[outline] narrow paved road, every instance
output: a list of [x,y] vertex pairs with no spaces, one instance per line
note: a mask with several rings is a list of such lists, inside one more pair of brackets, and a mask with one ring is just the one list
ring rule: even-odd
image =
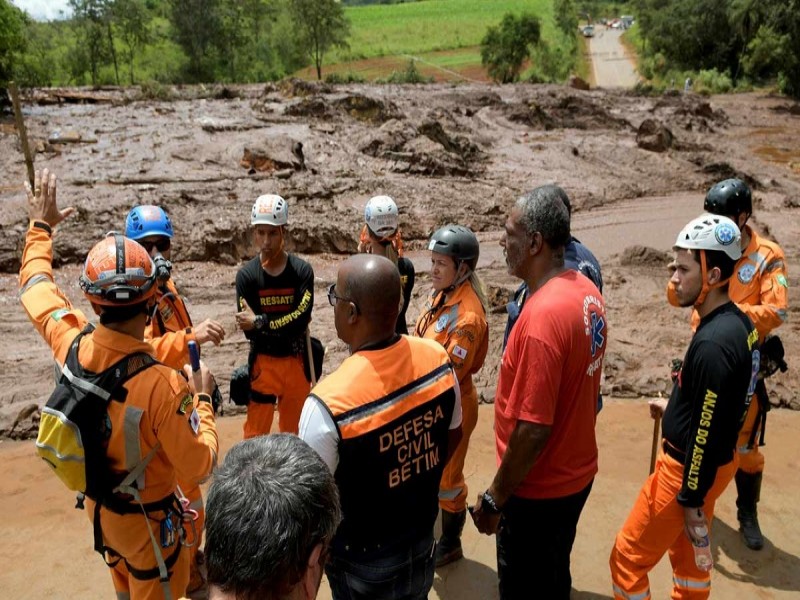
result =
[[596,86],[606,88],[629,88],[634,86],[638,78],[633,62],[625,55],[625,51],[620,39],[623,31],[618,29],[611,29],[598,25],[594,37],[590,39],[589,47],[592,61]]

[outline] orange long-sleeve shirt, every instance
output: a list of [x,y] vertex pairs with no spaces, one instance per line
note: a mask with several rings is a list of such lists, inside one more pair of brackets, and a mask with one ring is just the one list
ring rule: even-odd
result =
[[[750,226],[745,226],[745,230],[750,236],[750,242],[737,263],[729,285],[729,295],[732,301],[750,318],[757,330],[761,342],[773,330],[785,322],[788,315],[788,280],[784,253],[780,246],[759,236]],[[693,310],[691,324],[694,332],[700,321],[697,311]]]
[[173,282],[170,278],[164,283],[160,285],[156,293],[157,309],[155,316],[145,330],[145,339],[154,348],[156,357],[164,364],[178,370],[182,369],[184,365],[189,363],[188,342],[196,340],[190,317],[184,301]]
[[[462,398],[477,394],[471,376],[478,372],[483,365],[488,349],[488,328],[485,312],[477,295],[469,282],[465,282],[454,291],[450,293],[442,306],[432,313],[428,309],[419,317],[415,331],[415,335],[439,342],[448,352],[460,385]],[[439,294],[431,300],[431,305],[435,306]]]
[[[176,476],[187,482],[198,482],[210,475],[218,453],[218,438],[211,404],[192,397],[186,382],[178,372],[164,365],[154,365],[132,377],[124,384],[128,392],[125,403],[112,401],[107,408],[112,427],[107,452],[111,468],[121,473],[129,471],[159,443],[159,448],[138,482],[143,503],[156,502],[175,491]],[[85,315],[73,306],[54,282],[51,268],[52,242],[47,231],[32,225],[27,233],[20,272],[20,300],[34,326],[50,347],[59,366],[63,366],[70,345],[87,323]],[[152,346],[145,342],[101,325],[82,340],[78,358],[83,368],[99,373],[132,352],[146,352],[155,356]]]

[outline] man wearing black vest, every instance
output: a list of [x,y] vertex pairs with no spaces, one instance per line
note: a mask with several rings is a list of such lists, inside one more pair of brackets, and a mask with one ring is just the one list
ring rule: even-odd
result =
[[438,490],[442,472],[461,435],[461,405],[457,382],[446,351],[437,343],[394,333],[400,303],[401,285],[398,270],[390,260],[376,255],[359,254],[345,261],[328,293],[339,338],[349,345],[351,354],[338,369],[315,387],[306,401],[300,420],[300,437],[317,451],[332,471],[340,491],[343,519],[334,539],[326,571],[334,600],[395,598],[425,599],[432,585],[434,573],[434,524],[438,511]]

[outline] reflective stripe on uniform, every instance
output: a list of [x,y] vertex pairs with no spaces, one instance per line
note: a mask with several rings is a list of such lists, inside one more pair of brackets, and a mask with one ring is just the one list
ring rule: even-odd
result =
[[349,424],[355,421],[365,419],[390,407],[400,402],[437,382],[445,377],[450,377],[452,373],[450,363],[446,363],[418,380],[415,385],[398,394],[392,394],[377,401],[354,409],[342,414],[340,417],[335,419],[337,425],[342,426]]
[[455,500],[462,492],[464,488],[458,487],[459,488],[445,489],[440,489],[438,495],[439,499],[444,500]]
[[45,281],[53,282],[52,277],[48,275],[40,273],[31,277],[19,291],[18,294],[18,298],[19,298],[32,287],[38,283]]
[[[142,461],[139,425],[144,411],[139,407],[126,406],[125,411],[123,429],[125,456],[125,470],[130,472]],[[136,479],[137,489],[145,489],[144,472]]]
[[93,384],[92,383],[73,374],[65,362],[62,369],[62,374],[69,380],[71,384],[83,390],[84,391],[95,395],[106,401],[110,400],[110,394],[102,388]]
[[643,592],[637,593],[627,593],[621,589],[617,584],[613,584],[613,589],[616,595],[625,600],[650,600],[651,596],[649,588]]
[[126,592],[116,591],[116,596],[117,600],[130,600],[130,593]]
[[710,577],[706,580],[693,580],[686,578],[681,578],[673,575],[673,581],[675,586],[684,588],[689,589],[709,589],[711,586],[711,582]]

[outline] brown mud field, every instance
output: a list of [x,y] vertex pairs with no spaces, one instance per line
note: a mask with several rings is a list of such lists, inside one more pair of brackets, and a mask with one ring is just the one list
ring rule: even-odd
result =
[[[256,195],[273,191],[289,199],[292,247],[311,262],[317,277],[313,333],[327,345],[326,373],[336,367],[344,356],[323,291],[334,279],[338,262],[355,250],[365,202],[372,195],[389,194],[398,201],[405,245],[420,275],[408,317],[419,314],[428,283],[425,239],[438,226],[452,221],[476,229],[482,244],[479,272],[492,291],[490,354],[476,381],[484,401],[493,399],[505,315],[504,303],[517,283],[507,274],[498,238],[512,200],[535,185],[554,181],[566,189],[573,200],[573,233],[597,255],[603,268],[610,329],[603,387],[609,403],[598,419],[601,468],[580,527],[574,555],[574,598],[609,598],[608,551],[646,474],[652,426],[642,399],[667,392],[670,360],[682,354],[689,340],[688,314],[665,303],[667,254],[681,226],[701,212],[704,190],[720,179],[738,175],[754,186],[756,228],[783,245],[792,283],[800,265],[800,107],[787,99],[759,94],[704,97],[691,94],[644,98],[622,92],[525,85],[329,86],[297,82],[278,85],[178,89],[168,101],[139,100],[137,90],[35,92],[27,99],[25,113],[38,168],[49,167],[59,175],[59,203],[79,208],[55,235],[56,280],[78,307],[90,313],[76,282],[87,249],[108,230],[121,229],[126,211],[138,202],[165,206],[176,227],[174,277],[188,298],[195,322],[213,316],[226,326],[227,336],[221,347],[205,349],[204,358],[222,381],[246,358],[246,340],[234,327],[234,275],[243,260],[253,255],[248,236],[249,210]],[[52,359],[18,304],[16,277],[27,220],[22,185],[26,172],[13,126],[0,122],[0,319],[0,506],[5,516],[0,523],[0,598],[110,598],[112,590],[99,558],[91,553],[90,528],[67,494],[34,455],[29,441],[38,426],[38,409],[52,389]],[[783,408],[771,412],[761,521],[770,543],[761,553],[748,552],[738,541],[732,489],[721,500],[715,530],[715,598],[791,598],[800,593],[800,522],[797,438],[800,414]],[[466,527],[466,560],[440,572],[434,588],[438,598],[496,598],[493,541]],[[773,404],[798,409],[798,310],[791,308],[789,322],[780,329],[791,370],[768,381]],[[487,484],[493,474],[492,411],[485,405],[468,459],[470,496]],[[219,422],[225,450],[240,437],[242,416],[229,409]],[[653,575],[653,597],[666,598],[670,575],[664,560]]]

